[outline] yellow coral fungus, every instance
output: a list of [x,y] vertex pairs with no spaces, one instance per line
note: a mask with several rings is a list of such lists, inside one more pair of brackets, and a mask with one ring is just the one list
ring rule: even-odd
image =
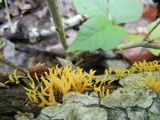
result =
[[129,83],[130,86],[136,89],[141,88],[143,86],[141,82],[139,80],[135,80],[135,83]]
[[[32,75],[28,74],[27,75],[27,76],[29,80],[28,86],[24,88],[29,99],[32,102],[38,103],[40,107],[45,107],[43,106],[50,105],[58,103],[57,102],[55,98],[56,95],[64,96],[67,92],[72,91],[76,91],[83,92],[88,88],[93,90],[98,93],[100,97],[103,97],[110,92],[108,88],[111,86],[111,83],[118,79],[126,76],[127,75],[131,75],[132,70],[130,69],[126,69],[122,70],[118,69],[113,71],[110,67],[108,70],[105,70],[105,75],[99,76],[101,77],[94,76],[95,72],[94,70],[90,70],[89,73],[86,72],[82,69],[78,67],[72,70],[72,66],[68,66],[60,67],[57,66],[53,68],[45,68],[45,71],[41,74],[32,73]],[[134,68],[139,72],[147,71],[160,70],[160,66],[157,61],[152,62],[148,62],[144,61],[142,62],[137,62],[133,64]],[[158,79],[150,73],[148,75],[144,76],[141,77],[149,88],[153,89],[156,93],[160,93],[160,79]],[[10,82],[12,82],[18,84],[19,82],[19,76],[16,75],[16,69],[13,74],[9,75]],[[139,81],[137,80],[136,79],[135,84],[130,84],[132,87],[137,88],[142,87],[143,84]],[[110,74],[114,74],[113,76]]]
[[159,79],[155,76],[151,74],[153,73],[149,72],[147,76],[141,77],[142,79],[142,81],[143,79],[146,85],[147,86],[153,90],[154,92],[159,93],[160,93],[160,79]]
[[109,74],[115,73],[117,77],[122,78],[120,77],[125,77],[126,75],[130,75],[131,77],[131,74],[130,69],[117,69],[113,70],[110,68],[108,69],[106,69],[105,72],[106,75],[111,75]]
[[6,82],[6,83],[10,82],[18,84],[20,82],[19,79],[19,78],[16,74],[17,70],[15,70],[14,73],[9,75],[9,80],[11,80]]
[[[104,97],[105,93],[105,90],[106,92],[104,85],[105,87],[106,81],[106,76],[104,76],[103,79],[97,79],[95,84],[94,85],[94,91],[98,93],[99,93],[99,94],[101,98]],[[109,91],[108,90],[108,92],[109,92]]]
[[[144,76],[139,77],[144,81],[144,82],[146,86],[150,88],[156,93],[160,93],[160,79],[159,79],[154,75],[150,72],[148,72],[148,74]],[[135,80],[135,83],[130,83],[129,85],[132,87],[137,89],[142,87],[143,86],[144,86],[141,82],[140,80]]]
[[138,72],[151,71],[160,70],[160,64],[159,66],[158,61],[148,62],[148,64],[145,60],[142,62],[136,62],[132,65],[136,67]]
[[57,66],[54,68],[48,68],[48,71],[44,74],[39,77],[35,74],[35,76],[33,79],[28,73],[28,77],[30,80],[30,84],[29,82],[30,88],[30,89],[25,87],[26,93],[31,101],[39,103],[40,108],[41,107],[45,107],[43,106],[48,105],[54,104],[56,103],[54,94],[58,92],[59,93],[63,95],[70,91],[75,91],[84,92],[86,88],[87,87],[92,85],[92,81],[95,71],[92,70],[91,69],[89,73],[84,72],[83,69],[82,69],[78,67],[73,71],[71,67],[66,66],[62,68],[60,68]]
[[33,102],[38,103],[38,100],[36,91],[29,89],[25,87],[24,88],[27,92],[26,93],[30,101]]
[[114,71],[117,77],[125,77],[125,73],[129,70],[122,69],[124,70],[119,69],[115,69]]
[[[77,91],[84,92],[86,88],[86,87],[90,86],[93,78],[92,77],[93,77],[93,73],[95,72],[91,71],[90,70],[89,74],[85,72],[83,72],[81,68],[77,67],[76,66],[76,71],[74,71],[70,72],[69,76],[67,77],[69,77],[69,81],[71,84],[72,85],[71,88],[72,91]],[[90,77],[88,77],[89,75]]]
[[111,74],[112,74],[112,71],[114,71],[110,68],[105,70],[105,74],[108,74],[106,75]]

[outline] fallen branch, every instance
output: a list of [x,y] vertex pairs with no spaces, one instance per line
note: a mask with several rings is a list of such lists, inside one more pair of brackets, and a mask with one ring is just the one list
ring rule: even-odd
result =
[[[28,29],[29,33],[28,32],[29,39],[41,37],[40,36],[42,37],[49,36],[55,33],[56,33],[56,27],[54,25],[50,27],[45,29],[44,28],[42,29],[34,28],[30,28]],[[80,15],[75,15],[77,16],[73,16],[72,18],[67,19],[63,21],[63,26],[65,30],[69,28],[73,27],[79,24],[83,21],[83,17]]]

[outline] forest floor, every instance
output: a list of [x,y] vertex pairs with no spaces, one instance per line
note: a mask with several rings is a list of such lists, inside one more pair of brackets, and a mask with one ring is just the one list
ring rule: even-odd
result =
[[[48,10],[45,1],[37,0],[14,0],[12,1],[8,1],[8,10],[11,21],[10,22],[6,11],[6,7],[4,3],[0,6],[0,40],[3,41],[3,45],[0,51],[0,55],[26,69],[31,69],[35,66],[40,63],[45,63],[46,66],[50,67],[55,66],[61,62],[56,57],[65,58],[66,54],[62,46],[59,42],[56,34],[52,27],[54,27]],[[83,55],[80,59],[71,61],[75,64],[81,67],[86,71],[93,69],[97,71],[96,74],[102,74],[106,68],[121,69],[129,68],[131,64],[137,61],[141,61],[146,60],[146,61],[159,60],[159,57],[155,56],[146,48],[139,47],[120,51],[106,51],[98,50],[92,53],[87,53]],[[17,111],[24,112],[32,112],[36,115],[38,115],[41,109],[35,105],[25,106],[23,105],[27,97],[24,90],[21,85],[12,85],[7,86],[7,88],[0,84],[0,119],[12,119],[17,112]],[[59,0],[61,9],[62,18],[64,22],[69,21],[70,27],[65,28],[68,43],[71,44],[74,40],[78,32],[80,25],[85,21],[85,17],[78,14],[72,4],[72,0]],[[131,23],[123,25],[127,32],[133,34],[138,35],[143,38],[146,33],[146,28],[148,24],[156,19],[156,15],[157,11],[155,6],[152,4],[144,3],[144,12],[142,17],[138,21]],[[3,63],[0,63],[0,83],[3,83],[5,78],[5,73],[13,73],[14,69]],[[71,23],[73,20],[77,20],[76,24]],[[126,38],[122,43],[128,42]]]

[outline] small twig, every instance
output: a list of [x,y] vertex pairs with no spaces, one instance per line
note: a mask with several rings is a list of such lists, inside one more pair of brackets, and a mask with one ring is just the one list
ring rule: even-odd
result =
[[60,41],[62,44],[65,50],[68,48],[68,43],[67,45],[66,37],[63,26],[61,17],[60,12],[60,10],[58,0],[46,0],[47,5],[53,20],[54,24],[56,28],[56,31]]
[[150,35],[160,24],[160,19],[156,24],[148,33],[143,40],[146,41],[147,41],[147,39]]
[[16,64],[11,62],[3,57],[0,57],[0,62],[4,63],[12,67],[13,68],[14,68],[21,72],[25,74],[29,73],[28,72],[27,70],[21,67]]
[[155,40],[150,41],[146,39],[150,36],[150,35],[160,24],[160,19],[155,25],[148,33],[144,38],[144,39],[140,41],[127,43],[125,44],[121,44],[117,46],[114,50],[121,50],[137,47],[144,47],[149,48],[160,49],[160,43],[156,42],[151,42]]
[[160,43],[158,42],[153,42],[141,40],[141,41],[127,43],[125,44],[121,44],[117,46],[114,50],[122,50],[131,48],[140,47],[152,48],[156,49],[160,49]]

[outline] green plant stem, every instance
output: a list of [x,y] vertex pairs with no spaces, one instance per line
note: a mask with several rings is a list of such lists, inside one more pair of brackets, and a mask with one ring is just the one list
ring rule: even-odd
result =
[[71,61],[75,61],[73,60],[77,61],[87,52],[79,51],[78,52],[70,53],[67,55],[66,59]]
[[4,0],[6,9],[8,21],[9,23],[9,28],[11,25],[11,20],[9,11],[7,1],[8,0]]
[[156,24],[148,33],[143,40],[146,41],[147,41],[147,40],[150,35],[160,24],[160,19]]
[[60,10],[58,0],[46,0],[47,5],[49,10],[55,26],[56,27],[56,31],[59,39],[65,50],[69,47],[68,46],[66,39],[66,35],[65,34],[63,25],[60,13]]
[[156,42],[146,41],[141,40],[141,41],[134,42],[123,44],[118,45],[114,50],[122,50],[136,47],[144,47],[149,48],[160,49],[160,43]]
[[12,67],[13,68],[14,68],[21,72],[25,74],[29,73],[28,72],[27,70],[21,67],[16,64],[11,62],[3,57],[0,57],[0,62],[4,63]]

